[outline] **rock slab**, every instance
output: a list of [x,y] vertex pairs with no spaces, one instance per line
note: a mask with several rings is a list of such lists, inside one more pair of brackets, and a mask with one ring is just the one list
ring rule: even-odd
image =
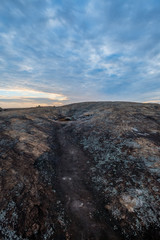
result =
[[92,102],[73,104],[61,107],[49,107],[0,111],[0,239],[6,240],[11,239],[22,240],[26,239],[67,240],[98,240],[117,239],[160,240],[160,105],[156,104],[127,103],[122,102]]

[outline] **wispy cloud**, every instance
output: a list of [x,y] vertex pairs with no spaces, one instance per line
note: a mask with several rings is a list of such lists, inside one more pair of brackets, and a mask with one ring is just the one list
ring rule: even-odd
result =
[[59,94],[47,92],[37,91],[29,89],[22,89],[18,88],[20,89],[0,89],[0,103],[2,107],[10,105],[15,107],[19,105],[20,105],[21,108],[25,103],[25,106],[35,106],[38,104],[42,105],[40,106],[51,105],[57,105],[61,104],[65,101],[67,101],[67,97],[62,94]]
[[26,89],[0,89],[0,95],[1,97],[5,97],[9,99],[12,98],[19,98],[17,97],[24,98],[28,97],[33,98],[48,98],[52,100],[67,100],[67,97],[61,94],[58,94],[46,92],[32,90]]
[[[150,101],[157,96],[157,91],[160,92],[160,32],[159,28],[160,16],[160,1],[156,0],[146,1],[147,0],[125,1],[119,0],[115,1],[107,0],[109,1],[88,0],[74,1],[70,0],[64,1],[37,0],[31,1],[11,0],[1,1],[0,10],[0,88],[7,89],[30,89],[36,92],[43,92],[43,96],[37,96],[37,99],[50,99],[48,93],[61,95],[67,97],[66,102],[98,100]],[[9,99],[12,95],[9,90],[6,96],[1,95],[1,99]],[[14,98],[19,97],[19,92],[15,92]],[[8,102],[9,107],[12,102]]]

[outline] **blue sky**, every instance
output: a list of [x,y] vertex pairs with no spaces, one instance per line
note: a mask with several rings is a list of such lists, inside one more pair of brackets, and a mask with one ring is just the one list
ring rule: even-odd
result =
[[73,102],[88,101],[117,101],[160,102],[160,0],[96,0],[1,0],[0,9],[0,106],[5,107],[15,107],[43,105],[59,105]]

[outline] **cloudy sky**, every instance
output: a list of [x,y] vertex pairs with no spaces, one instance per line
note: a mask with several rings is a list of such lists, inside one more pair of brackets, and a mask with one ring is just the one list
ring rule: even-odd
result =
[[0,106],[5,107],[15,107],[43,105],[59,105],[73,102],[88,101],[124,101],[155,102],[160,103],[160,0],[108,0],[0,0]]

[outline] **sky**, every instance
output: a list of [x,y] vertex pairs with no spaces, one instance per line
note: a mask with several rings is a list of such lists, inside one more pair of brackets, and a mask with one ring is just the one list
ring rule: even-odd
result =
[[160,0],[63,0],[0,0],[0,107],[6,108],[15,107],[28,107],[40,105],[43,106],[47,105],[56,106],[77,102],[92,101],[121,101],[144,102],[153,102],[160,103]]

